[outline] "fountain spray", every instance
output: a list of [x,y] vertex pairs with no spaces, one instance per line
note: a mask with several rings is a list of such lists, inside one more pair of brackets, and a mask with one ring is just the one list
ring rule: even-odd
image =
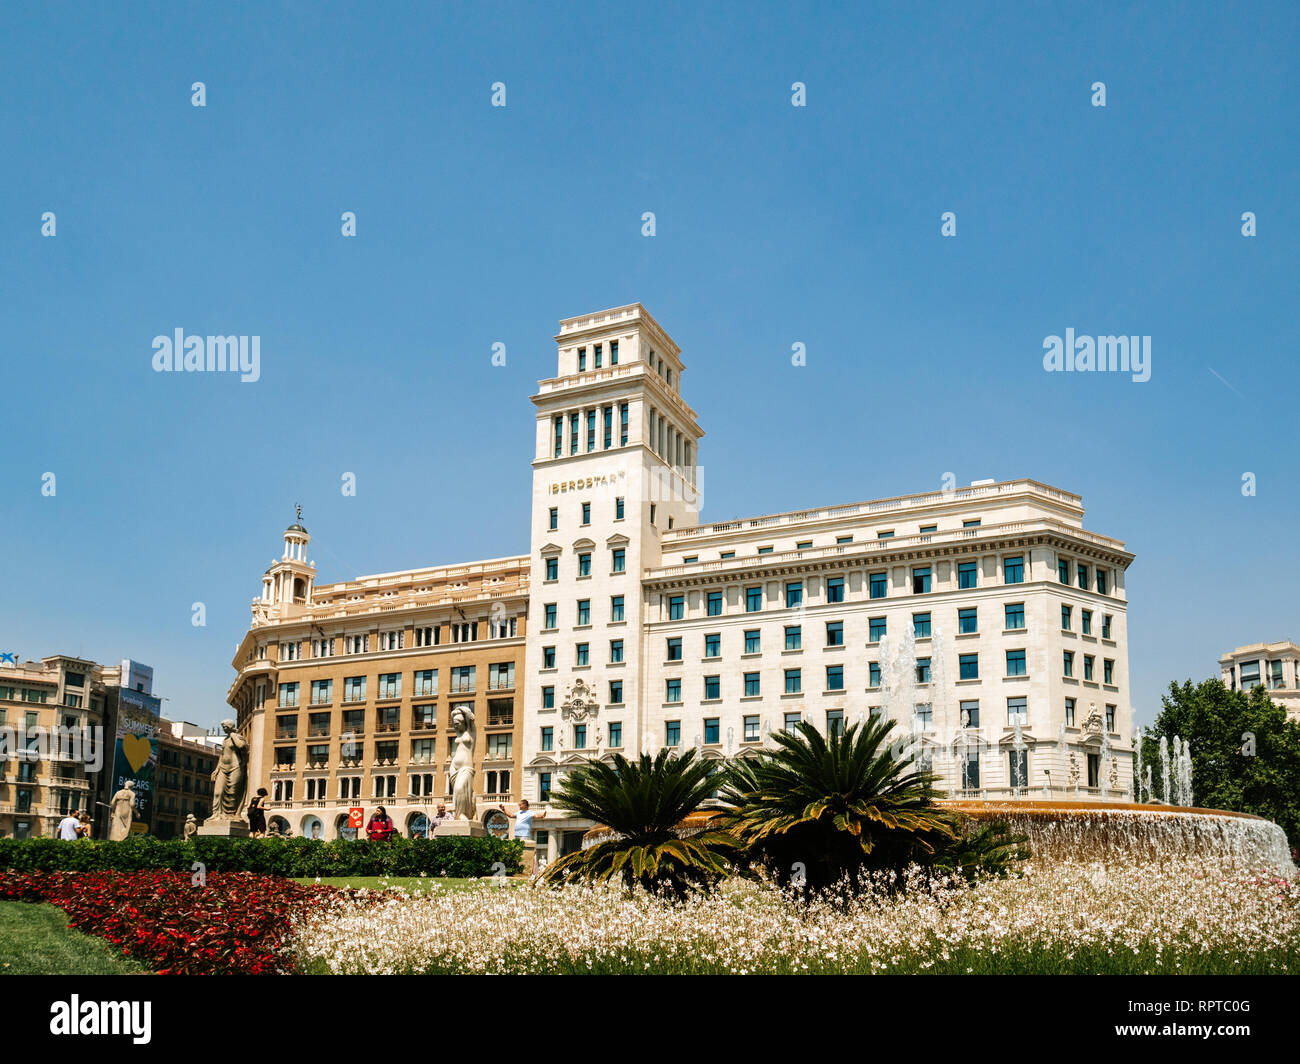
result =
[[1162,773],[1162,800],[1165,805],[1170,804],[1170,757],[1169,744],[1166,736],[1162,735],[1160,739],[1160,758]]
[[1136,799],[1139,805],[1142,801],[1143,767],[1143,728],[1139,725],[1136,730],[1135,741],[1135,779]]

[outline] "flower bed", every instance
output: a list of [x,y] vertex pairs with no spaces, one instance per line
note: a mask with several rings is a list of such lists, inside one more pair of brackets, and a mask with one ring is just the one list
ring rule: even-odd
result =
[[971,887],[956,879],[926,881],[917,869],[900,879],[882,875],[855,894],[806,904],[763,884],[729,879],[711,896],[694,896],[680,906],[614,889],[576,886],[505,890],[487,884],[470,891],[387,897],[369,909],[339,897],[295,919],[300,970],[339,973],[787,973],[852,972],[1227,973],[1300,971],[1300,882],[1181,858],[1159,864],[1107,865],[1096,861],[1030,866],[1024,876],[984,880]]
[[195,885],[190,874],[169,871],[65,873],[0,871],[0,899],[49,902],[66,912],[70,927],[102,937],[161,974],[272,974],[294,970],[294,953],[288,941],[292,920],[327,904],[345,901],[360,908],[384,896],[297,883],[284,879],[241,872],[208,874],[203,885]]

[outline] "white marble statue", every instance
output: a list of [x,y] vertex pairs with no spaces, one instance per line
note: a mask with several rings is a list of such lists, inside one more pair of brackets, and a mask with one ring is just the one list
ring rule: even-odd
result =
[[476,735],[473,711],[469,706],[461,705],[453,709],[450,720],[455,732],[451,765],[452,817],[457,820],[473,820],[475,816],[475,803],[473,790],[474,758]]
[[110,841],[122,841],[129,837],[135,809],[136,796],[134,791],[135,781],[128,779],[120,790],[113,795],[110,804],[111,809],[109,835]]

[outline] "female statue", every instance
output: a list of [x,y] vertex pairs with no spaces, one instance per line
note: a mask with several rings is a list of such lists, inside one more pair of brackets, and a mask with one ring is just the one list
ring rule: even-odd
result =
[[475,804],[473,790],[474,764],[474,752],[476,734],[472,709],[468,706],[458,706],[452,711],[451,720],[455,733],[450,773],[453,819],[472,820],[475,814]]

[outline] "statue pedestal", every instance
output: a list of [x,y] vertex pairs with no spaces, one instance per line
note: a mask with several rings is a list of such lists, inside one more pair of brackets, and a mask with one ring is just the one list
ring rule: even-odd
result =
[[487,832],[483,824],[476,820],[443,820],[435,823],[434,838],[447,837],[470,837],[477,838],[486,836]]
[[249,838],[250,830],[246,822],[239,820],[216,820],[209,818],[197,830],[197,836],[210,836],[234,838]]

